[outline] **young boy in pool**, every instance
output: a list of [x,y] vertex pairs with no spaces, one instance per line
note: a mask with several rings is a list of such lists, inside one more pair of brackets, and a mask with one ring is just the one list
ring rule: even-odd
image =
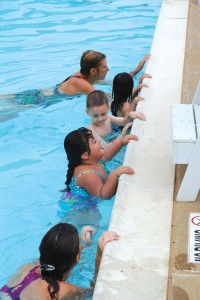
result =
[[93,91],[87,95],[86,102],[86,111],[88,115],[89,115],[91,119],[91,123],[88,128],[92,130],[93,135],[98,139],[105,139],[107,135],[111,134],[112,130],[112,125],[125,126],[120,135],[120,138],[126,135],[127,130],[132,124],[132,120],[136,118],[138,118],[144,121],[145,119],[145,115],[140,112],[136,111],[132,111],[128,113],[125,117],[118,117],[108,114],[110,107],[108,103],[108,99],[106,95],[103,91],[97,90]]

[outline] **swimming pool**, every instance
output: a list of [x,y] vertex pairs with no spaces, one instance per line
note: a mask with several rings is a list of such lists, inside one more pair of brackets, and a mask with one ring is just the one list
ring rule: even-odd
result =
[[[51,0],[45,1],[30,1],[20,0],[16,2],[10,1],[4,1],[0,3],[0,14],[3,30],[0,56],[1,66],[1,85],[0,94],[11,94],[27,90],[53,87],[69,75],[79,69],[79,62],[82,52],[88,49],[98,50],[106,54],[110,70],[106,79],[111,79],[120,71],[130,71],[149,50],[161,2],[147,1],[104,1],[100,0],[64,1]],[[56,102],[46,107],[39,105],[28,106],[13,104],[12,100],[1,98],[1,150],[0,180],[1,184],[0,223],[1,232],[0,243],[0,256],[1,274],[0,285],[2,286],[21,264],[38,257],[38,246],[42,236],[53,225],[61,221],[69,221],[79,226],[86,224],[95,225],[98,230],[96,237],[107,228],[112,208],[113,200],[99,202],[92,208],[86,209],[80,212],[68,211],[60,205],[61,195],[59,191],[64,188],[67,163],[63,147],[63,141],[66,134],[70,131],[89,124],[89,120],[85,112],[85,96],[81,96]],[[86,249],[78,268],[82,269],[84,263],[84,271],[75,273],[72,277],[72,282],[79,282],[88,287],[92,274],[91,265],[94,259],[95,250],[91,256],[86,253],[92,249]],[[107,85],[96,86],[111,93],[111,86]]]

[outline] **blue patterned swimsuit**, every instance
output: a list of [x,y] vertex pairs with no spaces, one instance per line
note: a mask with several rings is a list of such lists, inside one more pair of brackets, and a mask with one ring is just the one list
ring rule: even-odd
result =
[[[80,187],[76,184],[77,180],[83,175],[88,173],[92,173],[91,172],[96,174],[100,177],[103,182],[104,183],[105,183],[105,179],[103,177],[98,171],[90,169],[91,170],[87,170],[81,173],[75,178],[73,178],[70,185],[71,191],[75,192],[75,193],[80,195],[86,197],[90,196],[88,192],[84,189]],[[101,164],[105,171],[107,176],[108,176],[110,172],[109,171],[105,164],[106,163],[104,163],[100,161]]]
[[[101,178],[104,183],[106,181],[105,180],[100,173],[95,170],[88,170],[84,172],[83,172],[76,177],[77,178],[72,178],[70,185],[70,191],[64,191],[64,192],[59,202],[59,205],[60,209],[58,213],[60,217],[64,217],[66,218],[69,214],[69,216],[78,211],[82,213],[83,211],[87,211],[89,209],[88,208],[93,211],[93,212],[97,210],[97,203],[102,202],[102,198],[94,196],[92,196],[84,189],[80,187],[76,184],[76,182],[80,176],[82,176],[87,173],[92,172],[96,174]],[[110,173],[108,168],[107,167],[104,163],[100,162],[104,168],[107,176]],[[70,216],[70,220],[71,222],[71,218]]]
[[[72,178],[70,185],[70,190],[68,193],[67,190],[64,194],[64,198],[82,199],[83,198],[91,198],[92,196],[84,189],[80,187],[76,184],[76,181],[82,176],[87,173],[91,173],[90,172],[97,174],[102,180],[105,184],[105,180],[103,177],[98,171],[94,170],[90,169],[92,170],[87,170],[79,174],[76,178]],[[106,175],[109,175],[110,172],[109,171],[105,164],[105,163],[100,161],[100,162],[104,169],[106,173]]]
[[49,96],[47,96],[40,91],[42,90],[32,89],[34,90],[29,90],[17,93],[14,98],[13,101],[15,101],[17,104],[22,105],[32,104],[39,105],[46,107],[47,107],[53,104],[60,102],[64,100],[70,100],[79,95],[69,95],[65,94],[60,91],[59,90],[59,85],[61,84],[57,84],[54,89],[53,92],[53,94]]

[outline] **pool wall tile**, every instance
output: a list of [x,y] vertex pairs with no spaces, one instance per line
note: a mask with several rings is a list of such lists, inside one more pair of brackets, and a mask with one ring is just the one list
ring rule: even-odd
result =
[[186,34],[189,0],[164,0],[161,9],[157,23],[151,49],[151,57],[148,62],[146,72],[152,75],[152,79],[143,80],[149,87],[142,90],[141,94],[145,99],[139,102],[137,109],[146,115],[146,121],[134,120],[131,132],[138,135],[139,142],[131,141],[127,147],[124,163],[136,170],[134,175],[122,175],[120,178],[110,223],[109,229],[118,232],[120,237],[118,241],[107,244],[104,250],[101,264],[93,297],[94,300],[121,300],[125,299],[144,300],[163,300],[167,298],[169,258],[174,185],[175,167],[172,160],[172,147],[171,104],[181,102],[181,93],[185,50]]

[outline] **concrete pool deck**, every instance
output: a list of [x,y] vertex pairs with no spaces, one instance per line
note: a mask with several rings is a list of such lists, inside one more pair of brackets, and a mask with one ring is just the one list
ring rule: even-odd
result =
[[139,142],[132,142],[128,145],[123,165],[130,165],[136,172],[134,176],[123,175],[120,179],[109,228],[118,232],[121,240],[108,244],[105,248],[93,297],[94,300],[121,300],[125,299],[142,300],[162,300],[167,299],[186,300],[190,299],[195,300],[200,299],[198,291],[200,287],[200,267],[196,266],[187,263],[187,246],[188,220],[189,212],[196,212],[200,211],[199,203],[200,197],[193,203],[177,203],[175,199],[185,168],[181,166],[176,166],[176,173],[172,158],[172,143],[171,104],[183,102],[191,103],[193,95],[200,77],[199,40],[199,24],[200,8],[194,1],[184,0],[164,0],[161,9],[156,28],[151,49],[152,56],[148,63],[146,71],[154,77],[145,81],[150,87],[141,91],[146,101],[138,103],[138,110],[144,112],[147,118],[146,122],[135,120],[132,132],[139,136]]

